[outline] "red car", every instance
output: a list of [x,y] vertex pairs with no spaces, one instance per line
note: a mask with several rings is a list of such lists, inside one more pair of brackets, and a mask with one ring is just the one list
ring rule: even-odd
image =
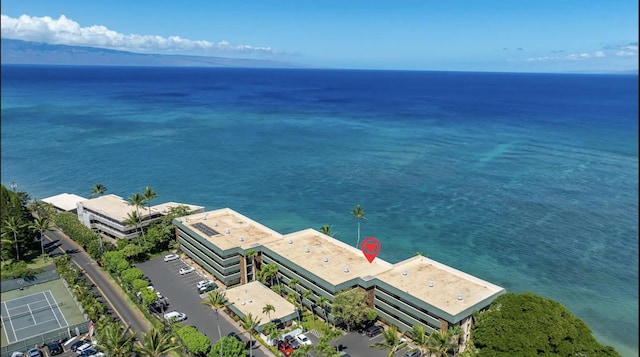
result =
[[294,350],[288,342],[284,341],[278,341],[277,346],[278,350],[287,357],[291,355],[294,351]]

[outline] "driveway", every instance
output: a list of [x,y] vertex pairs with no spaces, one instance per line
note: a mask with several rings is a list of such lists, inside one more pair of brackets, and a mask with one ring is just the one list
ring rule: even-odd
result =
[[[180,269],[189,265],[181,259],[168,262],[164,262],[163,257],[159,256],[151,260],[136,265],[151,281],[156,290],[169,299],[169,305],[167,311],[176,310],[187,314],[187,319],[181,324],[195,326],[199,331],[209,337],[211,342],[215,343],[219,338],[218,327],[219,322],[221,334],[225,336],[234,333],[241,336],[243,340],[248,341],[245,333],[234,321],[223,312],[219,312],[219,317],[217,321],[215,311],[209,307],[202,304],[202,301],[206,301],[206,294],[199,295],[196,289],[196,283],[201,280],[208,280],[196,265],[196,271],[183,275],[178,274]],[[273,356],[272,352],[261,346],[253,349],[253,356],[262,357]]]

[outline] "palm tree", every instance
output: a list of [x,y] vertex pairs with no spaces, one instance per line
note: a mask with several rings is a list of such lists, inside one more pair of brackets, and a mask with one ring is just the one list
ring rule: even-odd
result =
[[159,357],[179,348],[179,346],[172,343],[171,338],[172,336],[160,329],[154,327],[146,333],[143,333],[142,338],[142,345],[134,347],[137,353],[145,357]]
[[33,224],[28,227],[34,231],[35,232],[39,232],[40,234],[41,248],[41,253],[44,259],[44,231],[52,230],[51,229],[52,227],[52,223],[50,219],[46,217],[36,217]]
[[102,195],[107,191],[107,187],[99,183],[98,183],[91,189],[91,193],[90,198],[93,198]]
[[398,335],[398,330],[396,326],[391,325],[387,329],[383,330],[383,341],[374,344],[370,346],[370,347],[382,350],[390,350],[386,357],[393,357],[395,353],[399,348],[402,343],[401,339]]
[[134,193],[128,200],[128,204],[131,205],[135,206],[138,220],[140,223],[140,234],[142,234],[144,239],[144,235],[142,229],[142,217],[139,212],[139,208],[145,205],[146,201],[144,196],[138,193]]
[[254,316],[250,313],[248,313],[242,317],[241,321],[240,321],[243,328],[246,333],[247,331],[249,338],[250,341],[249,346],[250,356],[252,356],[252,352],[253,342],[251,332],[254,329],[259,325],[260,321],[260,319],[256,320]]
[[270,323],[265,324],[262,329],[264,334],[269,337],[269,339],[273,341],[277,339],[280,335],[280,332],[276,324],[272,322],[268,322]]
[[414,325],[411,330],[407,331],[408,336],[413,342],[416,347],[410,351],[416,350],[420,350],[422,356],[426,356],[426,352],[428,348],[429,344],[429,336],[426,331],[426,327],[421,325]]
[[157,197],[158,197],[157,193],[147,186],[143,194],[144,199],[146,202],[148,206],[149,215],[151,215],[150,207],[151,203],[151,200]]
[[270,314],[271,312],[275,312],[275,308],[274,306],[270,304],[267,304],[263,307],[262,312],[263,314],[267,314],[270,321],[271,321]]
[[258,252],[255,250],[251,249],[246,252],[246,258],[251,259],[252,265],[252,274],[251,274],[254,281],[256,278],[256,257],[258,256]]
[[321,227],[321,232],[326,235],[332,237],[335,235],[332,231],[331,226],[328,224],[323,224]]
[[448,353],[453,351],[456,345],[451,342],[453,336],[450,331],[454,330],[446,330],[440,329],[432,331],[428,338],[429,346],[428,344],[427,350],[430,354],[436,357],[444,357],[448,356]]
[[19,252],[17,236],[24,224],[21,223],[17,221],[15,217],[10,217],[9,219],[4,221],[4,225],[3,234],[7,235],[8,233],[12,233],[13,235],[14,240],[16,248],[16,261],[19,261]]
[[324,313],[327,326],[329,325],[328,316],[326,308],[326,306],[330,301],[329,299],[323,296],[319,296],[317,300],[316,299],[316,304],[321,307]]
[[298,322],[300,325],[300,309],[302,309],[302,304],[301,295],[298,290],[297,287],[300,281],[294,278],[289,280],[288,285],[291,289],[293,289],[296,295],[296,302],[298,302],[298,297],[299,299],[300,308],[298,309],[299,308],[296,309],[298,317]]
[[260,281],[264,284],[268,281],[270,281],[270,285],[273,286],[274,280],[275,279],[277,279],[278,267],[278,265],[274,263],[270,263],[272,264],[263,265],[260,270],[259,273],[260,277]]
[[291,354],[291,357],[305,357],[309,356],[309,352],[315,347],[313,345],[301,344],[300,347]]
[[117,357],[127,357],[131,354],[133,347],[133,343],[135,336],[128,327],[118,323],[112,323],[105,327],[100,335],[98,346],[101,350],[108,351],[110,356]]
[[[127,214],[127,218],[123,223],[127,226],[131,227],[135,227],[137,232],[139,232],[139,228],[138,230],[140,220],[137,211],[132,211]],[[140,245],[139,235],[135,235],[137,240],[139,245]]]
[[227,300],[224,292],[216,290],[214,290],[207,295],[208,299],[206,301],[202,301],[201,303],[214,309],[216,313],[216,318],[218,325],[218,331],[221,340],[222,338],[219,321],[219,309],[224,308],[227,304]]
[[356,246],[356,248],[358,248],[360,243],[360,221],[362,220],[366,220],[365,214],[366,214],[359,204],[353,209],[352,214],[353,218],[357,220],[358,234],[358,238]]

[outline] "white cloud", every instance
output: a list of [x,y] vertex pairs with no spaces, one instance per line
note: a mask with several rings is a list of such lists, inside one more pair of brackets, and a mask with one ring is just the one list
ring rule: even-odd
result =
[[634,56],[638,56],[638,45],[628,45],[620,47],[620,48],[616,53],[617,56],[627,57]]
[[185,39],[178,36],[165,37],[154,35],[122,34],[99,25],[95,25],[87,27],[82,27],[76,22],[63,15],[56,19],[47,16],[43,17],[31,17],[27,15],[23,15],[18,18],[14,18],[1,14],[1,34],[2,38],[58,44],[100,47],[126,51],[147,52],[209,52],[272,54],[277,52],[270,47],[258,47],[247,45],[233,45],[226,41],[215,42]]

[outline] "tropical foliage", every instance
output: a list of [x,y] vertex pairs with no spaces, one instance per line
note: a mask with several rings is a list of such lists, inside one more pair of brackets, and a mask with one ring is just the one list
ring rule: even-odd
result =
[[212,345],[211,350],[207,356],[210,357],[240,357],[247,356],[248,352],[244,343],[240,341],[235,338],[229,336],[225,336]]
[[196,355],[200,355],[205,353],[209,350],[211,342],[209,338],[200,332],[193,326],[185,326],[178,329],[177,333],[180,339],[183,343],[188,352]]
[[172,343],[171,339],[171,335],[158,328],[153,328],[148,332],[142,334],[141,345],[135,346],[135,349],[138,354],[144,357],[158,357],[163,356],[170,352],[179,348],[180,347]]
[[370,346],[371,347],[376,349],[385,350],[389,351],[386,357],[390,357],[394,356],[395,352],[399,350],[404,344],[401,340],[398,331],[397,327],[392,325],[387,328],[383,330],[382,336],[383,338],[381,342],[377,342]]
[[562,304],[539,296],[532,293],[525,293],[519,294],[507,293],[500,296],[494,300],[487,311],[477,314],[475,327],[471,330],[475,345],[479,350],[478,356],[527,356],[531,355],[576,356],[620,356],[612,347],[602,345],[596,340],[586,323],[572,315]]
[[366,213],[358,203],[351,213],[353,218],[356,219],[357,223],[357,241],[356,248],[358,248],[360,244],[360,223],[362,220],[366,220],[365,213],[366,215]]
[[110,323],[100,330],[98,338],[98,348],[104,351],[109,351],[109,355],[113,357],[129,357],[133,351],[133,342],[135,338],[135,334],[123,325],[119,323]]
[[364,292],[355,288],[338,293],[335,296],[331,312],[335,319],[342,323],[344,323],[349,330],[361,323],[367,321],[370,309],[366,301],[366,296]]

